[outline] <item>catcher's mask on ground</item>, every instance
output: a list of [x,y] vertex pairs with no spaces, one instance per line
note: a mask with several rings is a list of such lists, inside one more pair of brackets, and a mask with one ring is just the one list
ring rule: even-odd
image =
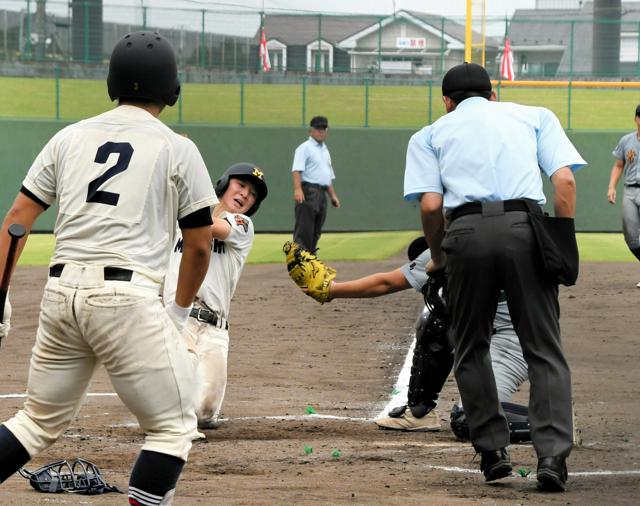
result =
[[108,92],[112,101],[118,99],[141,99],[171,106],[175,104],[180,93],[180,83],[178,77],[175,53],[168,40],[156,32],[148,31],[139,31],[126,34],[115,46],[111,55],[107,80]]
[[69,492],[87,495],[95,495],[110,492],[124,493],[115,486],[109,486],[102,476],[100,470],[92,463],[83,459],[77,459],[71,462],[62,460],[48,464],[32,472],[24,468],[19,470],[20,475],[29,480],[30,485],[35,489],[41,492],[56,493]]
[[219,198],[223,196],[229,185],[229,181],[231,177],[235,177],[242,179],[250,180],[254,185],[257,192],[256,202],[245,214],[250,217],[257,211],[262,201],[266,198],[268,191],[263,171],[253,163],[242,162],[233,165],[226,169],[226,170],[217,182],[215,188],[216,193]]

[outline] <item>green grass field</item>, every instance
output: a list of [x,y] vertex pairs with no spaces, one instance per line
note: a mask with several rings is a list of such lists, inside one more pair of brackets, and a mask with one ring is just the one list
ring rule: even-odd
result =
[[[324,233],[319,244],[320,249],[318,256],[327,262],[340,261],[368,261],[383,260],[403,251],[413,239],[419,235],[419,231],[400,231],[396,232],[336,233]],[[628,251],[621,234],[589,233],[577,234],[581,261],[612,262],[636,262],[635,257]],[[289,234],[258,234],[249,258],[248,263],[279,263],[285,259],[281,249],[284,242],[291,239]],[[53,252],[54,240],[52,235],[42,234],[30,235],[18,265],[47,265]]]
[[[306,85],[305,120],[319,113],[330,117],[333,126],[350,127],[420,127],[444,114],[439,84],[435,81],[430,92],[428,86],[392,86],[370,85],[367,93],[364,85]],[[206,84],[184,83],[182,105],[166,109],[161,118],[169,124],[179,123],[241,124],[266,125],[301,125],[303,112],[302,85],[260,84],[246,84],[242,100],[240,84]],[[0,77],[0,116],[15,118],[56,118],[74,120],[95,115],[111,107],[104,81],[73,79],[59,79],[56,93],[56,79]],[[548,107],[556,113],[566,129],[626,130],[633,127],[633,119],[630,113],[638,102],[639,90],[593,89],[572,89],[570,107],[568,90],[552,88],[501,88],[500,100]]]

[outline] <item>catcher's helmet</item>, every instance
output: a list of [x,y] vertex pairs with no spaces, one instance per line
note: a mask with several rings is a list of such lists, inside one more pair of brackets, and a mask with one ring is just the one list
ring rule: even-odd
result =
[[140,31],[127,34],[115,45],[111,55],[107,80],[108,92],[112,101],[119,98],[145,99],[172,106],[176,103],[180,92],[180,83],[178,78],[175,54],[169,42],[162,36],[156,32],[146,31]]
[[242,162],[233,165],[226,169],[226,170],[217,182],[215,188],[216,193],[220,198],[224,194],[228,187],[230,178],[246,179],[250,181],[254,184],[258,195],[255,203],[245,214],[249,216],[253,215],[258,209],[262,201],[266,198],[268,191],[266,183],[264,179],[264,172],[252,163]]

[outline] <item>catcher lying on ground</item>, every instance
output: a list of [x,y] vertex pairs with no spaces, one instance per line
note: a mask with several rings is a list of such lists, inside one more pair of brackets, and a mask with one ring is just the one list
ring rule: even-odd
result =
[[[395,408],[389,412],[388,416],[374,421],[380,428],[410,431],[428,431],[441,429],[440,420],[435,408],[439,394],[451,370],[453,363],[453,353],[446,336],[447,328],[444,302],[437,293],[441,279],[427,277],[425,270],[430,254],[425,240],[421,236],[409,245],[408,254],[410,262],[391,272],[374,274],[355,280],[343,282],[333,281],[336,276],[336,270],[327,266],[314,255],[291,242],[285,243],[283,250],[287,256],[287,268],[292,279],[306,294],[321,303],[329,302],[335,298],[360,298],[381,296],[413,287],[420,292],[430,286],[431,290],[425,290],[431,311],[425,311],[418,319],[416,325],[416,341],[409,385],[407,404]],[[498,304],[490,350],[492,363],[502,407],[510,426],[512,442],[530,441],[527,406],[511,403],[512,396],[527,379],[527,368],[518,339],[512,325],[504,297]],[[454,433],[459,439],[468,439],[469,433],[461,404],[454,404],[451,413],[451,426]]]

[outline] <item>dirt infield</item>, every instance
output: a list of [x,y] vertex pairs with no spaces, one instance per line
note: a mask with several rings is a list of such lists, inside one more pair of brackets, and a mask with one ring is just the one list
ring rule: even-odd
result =
[[[421,307],[421,298],[412,290],[379,299],[335,301],[322,307],[301,294],[288,278],[282,265],[247,266],[232,307],[229,385],[223,410],[224,424],[217,430],[207,431],[207,440],[195,442],[173,504],[403,504],[634,504],[640,499],[640,456],[638,423],[640,382],[639,289],[634,287],[640,278],[638,264],[584,264],[578,286],[561,289],[562,327],[566,350],[572,369],[577,422],[584,442],[569,458],[570,488],[566,494],[546,494],[536,491],[535,480],[515,476],[496,485],[485,485],[477,470],[479,462],[469,444],[456,442],[445,420],[458,391],[452,378],[447,382],[439,407],[444,429],[437,433],[399,433],[379,430],[371,421],[387,403],[410,342],[410,330]],[[90,396],[72,424],[57,444],[26,465],[30,469],[63,458],[83,457],[98,464],[108,481],[126,490],[129,472],[143,440],[134,419],[115,396]],[[10,297],[14,306],[13,331],[0,350],[0,420],[11,416],[22,403],[22,398],[7,395],[24,393],[29,356],[35,333],[39,301],[46,274],[45,268],[18,268]],[[126,504],[125,496],[110,494],[101,496],[47,495],[34,492],[23,478],[15,475],[0,487],[0,504]],[[400,256],[381,263],[337,263],[340,280],[399,266],[404,260]],[[513,467],[535,469],[535,456],[531,445],[511,446]],[[109,393],[114,391],[102,370],[92,383],[91,393]],[[307,405],[314,408],[318,416],[306,414]],[[526,400],[526,391],[521,391],[517,400]]]

